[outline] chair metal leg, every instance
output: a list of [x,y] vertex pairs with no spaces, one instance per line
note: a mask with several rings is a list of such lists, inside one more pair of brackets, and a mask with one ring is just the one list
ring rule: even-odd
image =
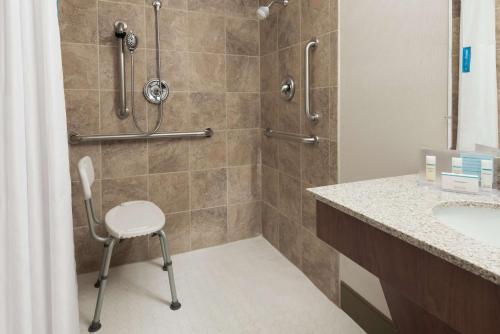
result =
[[100,282],[99,287],[98,296],[95,310],[93,320],[88,330],[90,332],[96,332],[101,328],[100,317],[104,295],[104,292],[107,282],[111,257],[114,246],[117,240],[112,238],[108,245],[105,249],[103,260],[103,264],[101,270],[102,270],[100,276],[98,280]]
[[98,278],[95,284],[94,285],[95,288],[99,288],[100,286],[100,278],[103,274],[104,269],[105,265],[105,261],[108,247],[109,247],[109,241],[106,241],[103,247],[103,253],[102,257],[100,270],[98,276]]
[[174,277],[171,258],[168,252],[168,243],[164,232],[161,229],[158,234],[160,241],[164,262],[163,270],[165,270],[168,272],[169,282],[171,292],[172,300],[170,307],[172,310],[176,310],[180,309],[181,305],[177,298],[177,294],[176,290]]

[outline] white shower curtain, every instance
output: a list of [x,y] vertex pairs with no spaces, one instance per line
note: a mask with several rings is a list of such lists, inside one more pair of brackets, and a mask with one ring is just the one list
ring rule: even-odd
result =
[[71,211],[71,197],[61,56],[56,0],[1,0],[0,5],[0,333],[11,334],[78,334],[78,311]]
[[495,23],[495,0],[461,0],[461,30],[460,43],[461,49],[459,87],[459,105],[457,145],[458,150],[473,150],[476,143],[498,148],[498,126],[496,56]]

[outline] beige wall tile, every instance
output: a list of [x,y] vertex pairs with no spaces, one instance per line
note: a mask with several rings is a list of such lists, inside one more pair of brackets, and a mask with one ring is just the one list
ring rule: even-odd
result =
[[228,128],[233,129],[254,128],[258,128],[260,125],[260,95],[257,93],[227,93],[226,96],[227,108]]
[[278,205],[278,170],[262,165],[262,200],[267,203],[275,207],[279,206]]
[[[187,12],[165,8],[161,10],[160,19],[160,42],[161,50],[168,50],[187,51],[188,47],[188,36],[189,38]],[[153,10],[146,10],[146,47],[150,49],[156,49],[156,44],[155,19]]]
[[338,30],[338,25],[339,27],[338,20],[339,13],[338,10],[339,5],[338,2],[340,0],[330,0],[330,6],[331,26],[330,26],[332,31]]
[[229,166],[235,166],[253,164],[260,164],[260,153],[261,131],[257,129],[250,129],[248,130],[231,130],[227,132],[228,144],[228,162]]
[[104,45],[117,46],[119,42],[114,33],[114,23],[118,20],[125,21],[128,27],[128,31],[133,31],[139,36],[145,36],[145,13],[144,6],[138,5],[120,3],[100,1],[98,3],[98,10],[99,44]]
[[330,139],[333,140],[337,140],[338,132],[338,88],[334,87],[331,87],[330,90]]
[[191,248],[196,249],[218,245],[227,242],[227,207],[216,207],[218,208],[213,208],[194,211],[191,214]]
[[203,129],[209,127],[213,129],[225,129],[227,125],[226,116],[226,102],[224,93],[195,92],[189,94],[189,109],[191,120],[191,125],[193,129]]
[[149,173],[163,173],[170,172],[185,171],[189,169],[189,141],[178,139],[176,140],[170,140],[166,141],[160,140],[153,140],[149,141],[148,146]]
[[228,203],[233,204],[245,202],[256,201],[261,199],[261,173],[260,166],[256,165],[252,166],[232,167],[228,169]]
[[261,124],[262,128],[272,128],[276,129],[278,126],[278,98],[277,93],[261,93]]
[[338,182],[338,145],[336,141],[331,141],[330,144],[330,184],[337,184]]
[[228,241],[235,241],[247,238],[251,238],[260,235],[261,231],[261,202],[253,202],[242,204],[228,206],[228,232],[227,230]]
[[[186,252],[190,250],[190,212],[180,212],[182,213],[177,213],[166,215],[166,223],[164,229],[167,238],[168,248],[170,255],[173,255]],[[158,236],[150,236],[149,241],[149,258],[157,258],[162,257],[161,245]]]
[[274,52],[269,54],[262,56],[260,62],[261,62],[260,71],[260,88],[261,92],[275,92],[279,91],[278,68],[278,52]]
[[102,209],[104,214],[112,208],[117,205],[124,202],[138,200],[147,200],[148,196],[147,191],[147,176],[139,176],[135,177],[102,180]]
[[316,201],[313,195],[307,191],[307,188],[311,188],[313,186],[306,184],[302,183],[302,226],[309,231],[314,235],[316,235]]
[[260,54],[264,55],[278,51],[278,40],[277,42],[278,34],[278,15],[272,14],[265,20],[259,21],[260,31]]
[[64,76],[64,87],[67,89],[98,89],[98,77],[97,46],[93,45],[75,44],[64,44],[61,46],[62,52],[62,60]]
[[302,237],[301,228],[299,224],[280,214],[279,217],[279,249],[282,254],[286,257],[294,264],[301,269],[302,243]]
[[260,90],[259,69],[259,57],[235,56],[229,55],[226,56],[227,70],[227,90],[231,92],[257,92]]
[[277,169],[278,167],[278,146],[279,140],[275,138],[265,136],[263,133],[261,137],[262,164]]
[[226,87],[226,60],[224,55],[219,54],[197,53],[189,53],[190,60],[189,89],[193,91],[200,91],[204,92],[208,91],[213,92],[220,91],[224,91]]
[[330,70],[331,71],[330,78],[330,82],[331,86],[338,86],[338,32],[332,32],[330,35],[330,44],[331,50],[330,55],[331,53]]
[[102,172],[103,178],[113,178],[147,174],[147,145],[146,141],[135,141],[133,142],[107,142],[102,144]]
[[281,99],[277,99],[278,107],[278,130],[294,133],[300,133],[301,106],[302,108],[301,95],[298,91],[292,100],[288,101]]
[[255,18],[256,16],[255,12],[259,5],[258,0],[225,0],[224,8],[225,6],[225,12],[227,16],[234,16],[251,18]]
[[59,17],[59,24],[62,43],[63,42],[97,44],[97,1],[66,0],[61,2],[61,9]]
[[[189,58],[188,53],[176,51],[161,51],[161,78],[167,82],[169,87],[170,92],[184,91],[188,91]],[[156,61],[156,50],[147,50],[147,79],[157,78]]]
[[189,37],[188,39],[189,51],[203,52],[224,53],[225,51],[226,43],[225,20],[223,16],[208,15],[203,13],[189,12],[188,15],[188,25]]
[[302,269],[311,281],[331,300],[338,303],[339,295],[338,286],[339,282],[338,275],[338,254],[331,248],[309,232],[304,231],[303,236],[302,259]]
[[226,153],[227,149],[226,140],[226,133],[223,131],[216,131],[211,138],[207,138],[193,139],[190,143],[190,170],[196,170],[225,167],[227,164]]
[[[301,49],[299,44],[295,44],[295,45],[279,50],[278,57],[279,67],[278,76],[280,82],[287,77],[291,76],[294,80],[296,84],[296,91],[298,95],[301,85],[301,76],[302,69],[300,60],[301,56]],[[293,98],[295,99],[299,99],[299,95]]]
[[293,142],[285,140],[279,140],[278,143],[278,167],[279,171],[287,174],[295,178],[300,179],[300,161],[301,143]]
[[329,182],[329,169],[326,167],[329,166],[330,150],[330,142],[327,140],[323,140],[315,145],[304,145],[301,152],[302,180],[305,182],[314,186],[318,186],[327,185]]
[[265,203],[262,203],[262,234],[275,248],[279,249],[279,215],[278,210],[271,206]]
[[330,0],[301,0],[302,9],[301,12],[301,22],[302,40],[308,40],[313,36],[317,36],[331,30],[332,24],[330,6]]
[[301,205],[301,186],[298,180],[287,175],[279,172],[279,189],[278,206],[280,213],[281,213],[292,219],[299,219],[296,217],[300,217]]
[[[159,131],[169,132],[172,131],[191,131],[196,129],[191,126],[190,104],[189,93],[185,92],[171,92],[163,106],[163,121]],[[149,129],[152,130],[156,125],[158,117],[158,105],[147,104],[148,113]]]
[[259,56],[259,38],[258,21],[254,19],[226,18],[226,52],[230,54],[240,55]]
[[224,0],[188,0],[188,10],[193,11],[198,11],[215,14],[221,14],[221,15],[225,13],[225,4]]
[[99,132],[99,92],[97,91],[66,90],[65,95],[66,111],[68,127],[68,131],[73,131],[82,134],[94,134]]
[[291,1],[286,8],[280,8],[278,19],[278,47],[283,48],[294,44],[300,41],[300,1]]
[[165,214],[167,214],[189,210],[189,174],[186,172],[178,172],[180,173],[154,174],[149,176],[149,194],[150,200],[159,206]]
[[226,169],[211,169],[213,170],[197,171],[191,172],[190,187],[191,205],[191,209],[196,209],[212,207],[226,205],[227,201],[227,173]]

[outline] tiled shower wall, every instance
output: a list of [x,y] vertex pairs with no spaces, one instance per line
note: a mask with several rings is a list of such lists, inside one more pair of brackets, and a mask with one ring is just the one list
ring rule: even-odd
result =
[[[116,142],[99,144],[70,146],[71,173],[73,182],[73,211],[77,269],[79,273],[98,270],[103,245],[92,240],[89,234],[76,167],[77,161],[87,154],[93,159],[97,178],[93,188],[94,202],[99,216],[122,201],[142,199],[152,200],[160,206],[167,215],[166,231],[172,253],[177,253],[259,235],[261,231],[260,77],[259,26],[255,16],[258,0],[163,0],[161,19],[162,78],[169,83],[171,93],[165,105],[165,120],[160,131],[197,131],[210,127],[215,130],[214,138],[194,140]],[[114,36],[113,23],[118,19],[124,20],[139,37],[139,47],[136,51],[136,79],[134,87],[127,83],[127,89],[134,91],[136,107],[141,125],[152,127],[157,117],[156,108],[146,104],[141,92],[146,79],[154,77],[155,69],[154,17],[150,0],[97,1],[93,0],[61,0],[60,21],[68,129],[83,134],[106,134],[135,132],[131,118],[121,121],[115,115],[118,104],[117,40]],[[158,238],[145,238],[124,241],[117,246],[113,261],[114,265],[161,256]]]
[[[307,135],[314,134],[320,137],[320,145],[307,145],[266,137],[262,137],[262,227],[263,235],[292,262],[299,268],[334,302],[339,302],[338,253],[321,241],[316,236],[315,201],[305,190],[310,187],[336,183],[337,157],[337,107],[338,73],[337,67],[338,23],[337,0],[291,0],[288,7],[273,6],[269,19],[260,22],[261,84],[262,127]],[[304,109],[304,85],[303,81],[304,45],[314,36],[318,37],[319,45],[312,53],[311,62],[312,110],[320,114],[320,121],[315,125],[305,118]],[[279,92],[280,81],[288,75],[292,76],[298,84],[298,89],[292,101],[281,100]]]

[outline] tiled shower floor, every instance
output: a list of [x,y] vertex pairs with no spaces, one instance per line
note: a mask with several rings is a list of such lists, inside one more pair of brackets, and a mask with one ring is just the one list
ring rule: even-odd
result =
[[[123,334],[128,333],[140,334],[173,333],[177,334],[190,333],[200,334],[205,333],[260,333],[279,334],[364,333],[361,329],[336,306],[327,299],[300,271],[289,262],[262,237],[258,237],[225,245],[177,255],[173,258],[178,293],[182,308],[177,311],[171,311],[166,303],[170,300],[167,274],[160,269],[161,259],[111,268],[101,320],[104,327],[97,333]],[[93,286],[97,272],[78,276],[81,333],[86,333],[93,312],[97,291]]]

